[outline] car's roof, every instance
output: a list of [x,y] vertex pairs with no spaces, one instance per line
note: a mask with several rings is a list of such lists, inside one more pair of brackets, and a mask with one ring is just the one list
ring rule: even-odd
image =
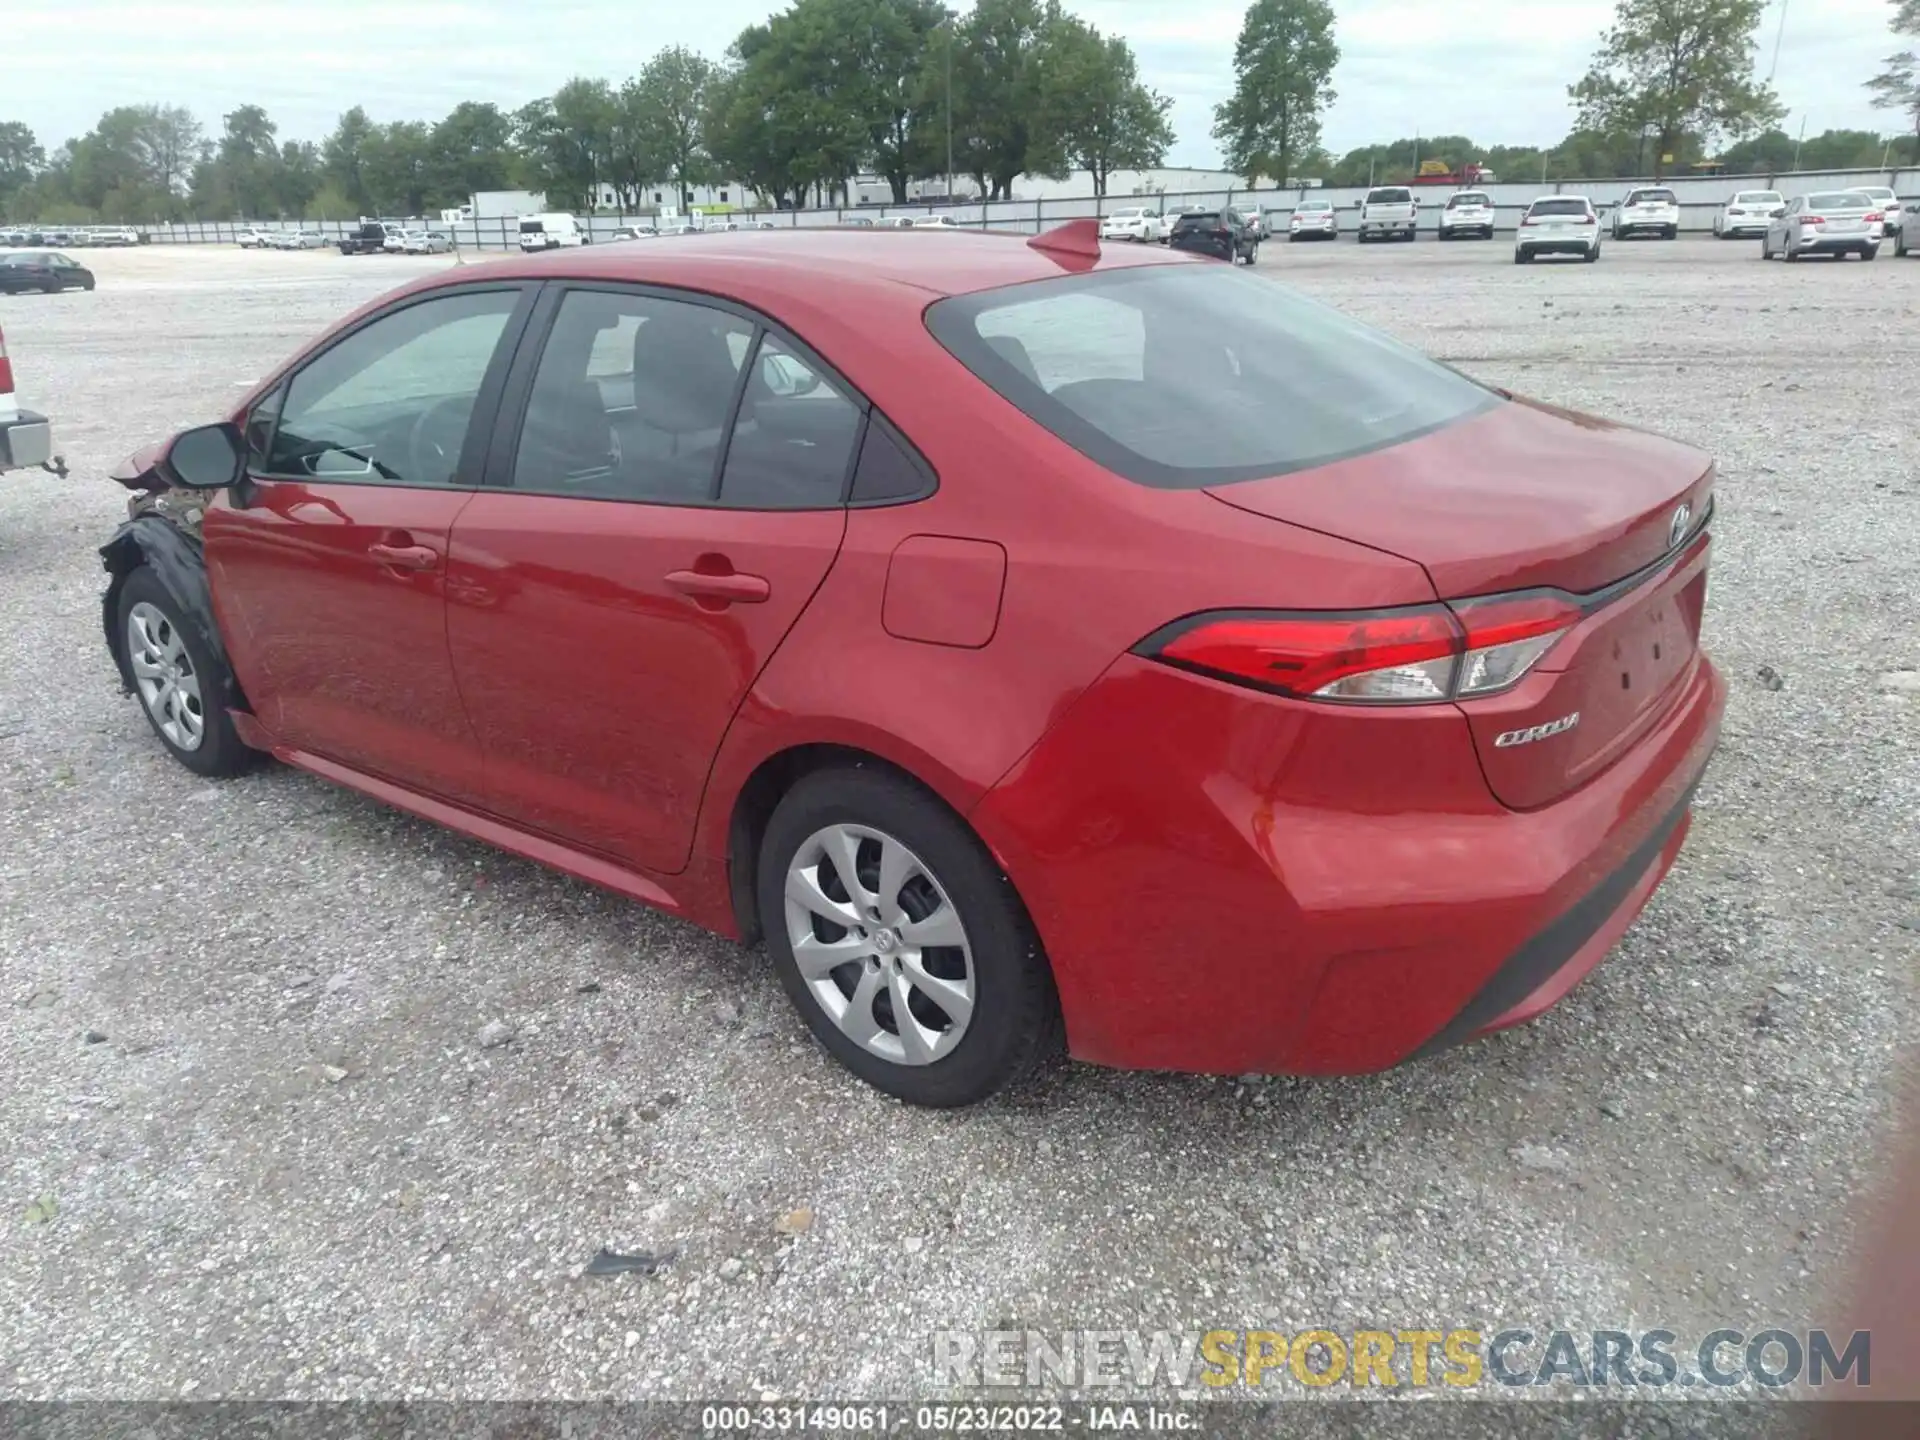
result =
[[1156,249],[1105,247],[1090,268],[1079,256],[1056,256],[1028,245],[1028,236],[945,227],[798,228],[755,233],[715,231],[694,246],[612,251],[589,247],[506,258],[450,272],[449,278],[469,280],[490,275],[515,278],[620,280],[675,286],[753,300],[817,298],[825,285],[845,294],[911,289],[929,296],[946,296],[1052,278],[1089,268],[1110,269],[1142,265],[1205,263]]

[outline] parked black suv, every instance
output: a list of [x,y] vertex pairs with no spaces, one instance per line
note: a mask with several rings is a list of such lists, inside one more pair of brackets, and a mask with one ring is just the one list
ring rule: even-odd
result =
[[1198,252],[1231,262],[1242,259],[1249,265],[1255,263],[1259,238],[1247,215],[1230,206],[1217,210],[1185,211],[1175,220],[1169,239],[1171,248]]

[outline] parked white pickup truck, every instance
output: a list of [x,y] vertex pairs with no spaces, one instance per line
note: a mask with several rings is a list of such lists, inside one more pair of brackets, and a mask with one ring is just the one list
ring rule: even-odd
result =
[[20,407],[15,396],[11,364],[6,351],[4,335],[0,333],[0,472],[40,466],[64,477],[67,472],[64,462],[53,454],[50,421],[44,416]]

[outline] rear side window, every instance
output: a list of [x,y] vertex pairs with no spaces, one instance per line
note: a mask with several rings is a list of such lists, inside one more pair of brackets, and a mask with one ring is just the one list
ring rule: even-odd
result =
[[579,497],[693,504],[711,503],[715,473],[745,358],[752,347],[754,327],[740,318],[710,307],[638,294],[583,290],[568,292],[557,312],[536,372],[514,464],[513,486],[522,490]]
[[1129,480],[1158,488],[1196,488],[1300,470],[1406,441],[1501,403],[1497,395],[1377,331],[1272,282],[1227,267],[1153,266],[1051,280],[943,299],[928,310],[928,325],[937,340],[980,378],[1034,420],[1091,459]]
[[799,509],[835,507],[842,501],[862,418],[861,407],[806,359],[771,334],[764,334],[749,375],[726,457],[719,498],[723,504],[747,509]]
[[1544,199],[1535,201],[1528,212],[1535,216],[1565,216],[1586,217],[1590,212],[1587,202],[1583,199]]

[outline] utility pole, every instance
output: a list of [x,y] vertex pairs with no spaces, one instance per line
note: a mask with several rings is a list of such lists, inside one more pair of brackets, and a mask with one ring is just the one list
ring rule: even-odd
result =
[[1800,168],[1801,152],[1804,142],[1808,116],[1804,112],[1796,146],[1792,170],[1797,172]]

